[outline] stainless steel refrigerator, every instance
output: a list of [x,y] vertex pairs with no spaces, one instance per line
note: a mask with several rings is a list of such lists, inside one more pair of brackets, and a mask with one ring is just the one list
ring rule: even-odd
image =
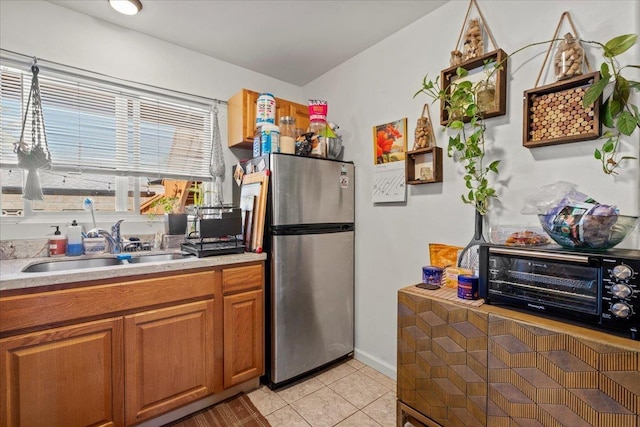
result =
[[354,165],[350,162],[281,154],[272,154],[253,160],[253,164],[267,166],[271,170],[264,247],[268,254],[266,310],[267,338],[267,381],[274,389],[354,352],[354,220],[355,198]]

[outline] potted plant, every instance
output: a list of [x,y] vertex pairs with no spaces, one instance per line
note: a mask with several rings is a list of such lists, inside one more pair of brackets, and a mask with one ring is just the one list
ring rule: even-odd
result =
[[152,208],[158,208],[164,212],[165,216],[165,233],[171,235],[178,235],[185,234],[187,229],[187,215],[184,211],[184,209],[181,204],[181,200],[179,196],[163,196],[155,200],[151,205]]

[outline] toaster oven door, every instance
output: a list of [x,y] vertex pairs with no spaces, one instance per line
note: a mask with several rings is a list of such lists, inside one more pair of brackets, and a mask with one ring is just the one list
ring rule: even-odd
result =
[[481,261],[481,294],[487,302],[506,303],[535,310],[574,317],[589,318],[597,321],[601,308],[601,270],[590,257],[574,254],[567,254],[494,247],[484,247]]

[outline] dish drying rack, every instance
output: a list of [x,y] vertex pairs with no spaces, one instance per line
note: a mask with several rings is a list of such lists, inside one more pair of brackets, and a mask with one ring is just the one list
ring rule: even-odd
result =
[[242,237],[242,213],[240,208],[229,206],[213,206],[205,207],[199,206],[195,208],[194,219],[192,225],[193,231],[189,233],[185,243],[181,243],[181,249],[198,257],[214,256],[218,255],[238,253],[243,253],[245,249]]

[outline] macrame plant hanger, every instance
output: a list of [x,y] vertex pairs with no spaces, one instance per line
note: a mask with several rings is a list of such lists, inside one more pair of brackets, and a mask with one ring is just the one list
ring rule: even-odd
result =
[[[35,57],[31,68],[32,74],[32,81],[29,96],[27,100],[27,105],[25,109],[20,138],[18,142],[14,144],[14,151],[17,155],[18,159],[18,166],[23,169],[28,171],[22,197],[27,200],[43,200],[43,194],[38,171],[42,169],[49,169],[51,166],[51,157],[47,142],[38,77],[39,70]],[[24,139],[24,134],[30,106],[32,119],[31,128],[31,142],[29,145]]]
[[[481,22],[482,26],[486,32],[494,50],[498,50],[498,46],[494,38],[486,20],[479,7],[476,0],[470,0],[468,8],[454,49],[451,53],[451,66],[458,65],[467,60],[463,60],[464,52],[459,50],[461,42],[472,7],[475,7]],[[487,53],[486,49],[484,53]],[[481,56],[482,54],[476,55]]]
[[[556,42],[559,40],[558,37],[564,19],[566,19],[571,27],[575,39],[579,40],[579,36],[576,28],[572,20],[569,11],[564,11],[561,16],[550,43],[543,62],[542,66],[538,75],[535,83],[534,88],[537,88],[543,73],[547,65],[547,61],[552,50]],[[586,53],[584,56],[584,62],[587,68],[588,72],[592,72]]]
[[222,184],[225,173],[225,165],[218,119],[218,109],[216,104],[213,110],[212,148],[210,166],[210,172],[213,178],[214,192],[213,207],[219,206],[222,207],[224,201]]

